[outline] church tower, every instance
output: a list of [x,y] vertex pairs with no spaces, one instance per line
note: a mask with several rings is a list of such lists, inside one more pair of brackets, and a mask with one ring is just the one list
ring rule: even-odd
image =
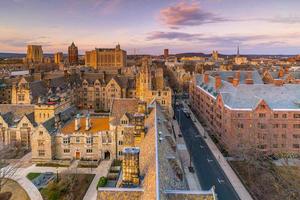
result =
[[137,77],[136,84],[136,93],[137,97],[141,99],[141,100],[145,100],[148,93],[152,88],[151,77],[150,64],[150,60],[147,58],[143,58],[142,65],[141,69]]

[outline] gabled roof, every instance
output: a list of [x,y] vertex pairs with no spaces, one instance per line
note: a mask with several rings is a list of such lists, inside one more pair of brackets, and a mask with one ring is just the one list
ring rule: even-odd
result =
[[132,99],[122,98],[120,99],[114,99],[112,103],[112,106],[110,116],[113,119],[109,122],[113,125],[118,125],[120,120],[123,116],[125,114],[133,114],[136,112],[138,112],[138,104],[139,100],[137,99]]

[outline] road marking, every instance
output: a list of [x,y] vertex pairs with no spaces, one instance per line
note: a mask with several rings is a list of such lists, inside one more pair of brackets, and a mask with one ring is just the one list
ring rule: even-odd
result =
[[200,148],[203,149],[205,147],[201,145],[200,144]]
[[202,136],[200,135],[196,135],[195,138],[200,138]]
[[224,180],[222,179],[217,178],[217,179],[220,184],[224,183]]
[[214,161],[208,158],[207,160],[208,162],[212,162]]

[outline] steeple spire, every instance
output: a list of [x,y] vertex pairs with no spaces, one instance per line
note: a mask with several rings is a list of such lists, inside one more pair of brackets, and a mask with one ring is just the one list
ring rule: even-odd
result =
[[239,49],[239,45],[238,43],[237,50],[237,56],[238,58],[240,54]]

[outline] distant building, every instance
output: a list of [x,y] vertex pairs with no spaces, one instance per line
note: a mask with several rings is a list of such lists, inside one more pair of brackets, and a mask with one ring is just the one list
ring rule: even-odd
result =
[[78,63],[78,48],[79,47],[75,46],[74,42],[72,42],[71,46],[68,47],[68,56],[69,64],[72,65],[77,65]]
[[218,51],[213,51],[212,54],[212,59],[214,60],[218,60],[219,58]]
[[55,64],[59,64],[63,62],[63,52],[58,52],[54,54],[54,62]]
[[244,57],[240,56],[240,54],[239,45],[237,48],[237,54],[235,58],[234,59],[234,63],[238,65],[246,64],[248,62],[247,57]]
[[116,70],[127,66],[127,52],[121,49],[119,44],[114,48],[95,48],[97,49],[91,51],[87,51],[85,55],[85,65],[92,67],[96,69],[105,70]]
[[167,59],[169,56],[169,49],[164,49],[164,59]]
[[42,63],[43,61],[43,53],[42,46],[40,45],[28,45],[27,48],[26,62],[29,63]]

